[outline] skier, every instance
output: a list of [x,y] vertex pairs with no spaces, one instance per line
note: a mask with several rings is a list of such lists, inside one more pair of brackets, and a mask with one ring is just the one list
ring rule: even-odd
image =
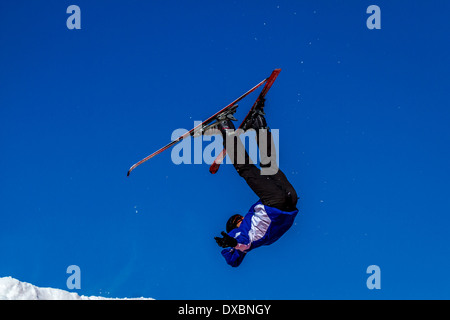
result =
[[[260,156],[260,170],[252,163],[239,137],[235,135],[233,122],[227,117],[217,122],[215,128],[219,130],[223,136],[224,145],[237,172],[246,182],[259,198],[259,201],[252,205],[245,217],[239,214],[231,215],[226,224],[226,232],[221,232],[222,237],[215,237],[217,244],[224,249],[221,253],[229,265],[233,267],[238,267],[248,252],[263,245],[270,245],[280,238],[292,225],[298,212],[296,206],[298,198],[295,190],[284,174],[278,167],[272,153],[275,154],[272,135],[264,117],[264,97],[258,103],[254,111],[241,128],[245,131],[251,129],[255,129]],[[263,173],[265,169],[269,170],[269,174]]]

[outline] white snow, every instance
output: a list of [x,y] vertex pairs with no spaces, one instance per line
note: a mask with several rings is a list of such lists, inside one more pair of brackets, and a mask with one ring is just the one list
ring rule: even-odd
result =
[[151,298],[131,298],[133,299],[126,298],[122,299],[116,298],[109,298],[97,296],[87,296],[81,295],[81,296],[74,292],[69,292],[64,290],[52,288],[43,288],[37,287],[29,283],[20,281],[11,277],[0,277],[0,300],[154,300]]

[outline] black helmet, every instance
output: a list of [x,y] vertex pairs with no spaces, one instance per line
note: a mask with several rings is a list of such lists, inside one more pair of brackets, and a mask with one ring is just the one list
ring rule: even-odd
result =
[[229,232],[237,227],[237,223],[243,218],[243,216],[238,214],[236,214],[232,216],[228,219],[226,226],[226,230],[228,234]]

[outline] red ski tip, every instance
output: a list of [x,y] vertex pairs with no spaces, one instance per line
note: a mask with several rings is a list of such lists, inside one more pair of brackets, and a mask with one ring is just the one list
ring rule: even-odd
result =
[[210,167],[209,171],[210,171],[211,174],[216,174],[219,168],[219,165],[215,163],[213,163]]

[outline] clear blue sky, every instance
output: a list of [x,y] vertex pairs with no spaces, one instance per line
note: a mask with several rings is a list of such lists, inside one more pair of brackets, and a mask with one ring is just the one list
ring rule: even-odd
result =
[[[449,41],[449,1],[86,1],[0,1],[0,274],[38,285],[66,289],[66,267],[75,264],[81,268],[81,294],[120,297],[144,296],[162,299],[339,299],[450,298],[450,235],[450,178]],[[215,177],[208,172],[208,165],[173,165],[169,150],[141,166],[126,178],[129,166],[169,142],[173,129],[193,127],[193,121],[204,119],[270,74],[273,68],[283,69],[267,98],[267,117],[270,127],[280,129],[280,165],[300,195],[299,214],[292,229],[275,244],[252,251],[237,270],[226,265],[213,238],[221,232],[229,215],[245,212],[258,199],[230,166],[223,166]],[[81,30],[66,29],[66,8],[73,3],[81,8]],[[381,290],[366,289],[366,267],[375,264],[381,268]],[[381,30],[368,30],[366,8],[373,3],[381,8]],[[244,100],[237,115],[240,120],[257,95]]]

